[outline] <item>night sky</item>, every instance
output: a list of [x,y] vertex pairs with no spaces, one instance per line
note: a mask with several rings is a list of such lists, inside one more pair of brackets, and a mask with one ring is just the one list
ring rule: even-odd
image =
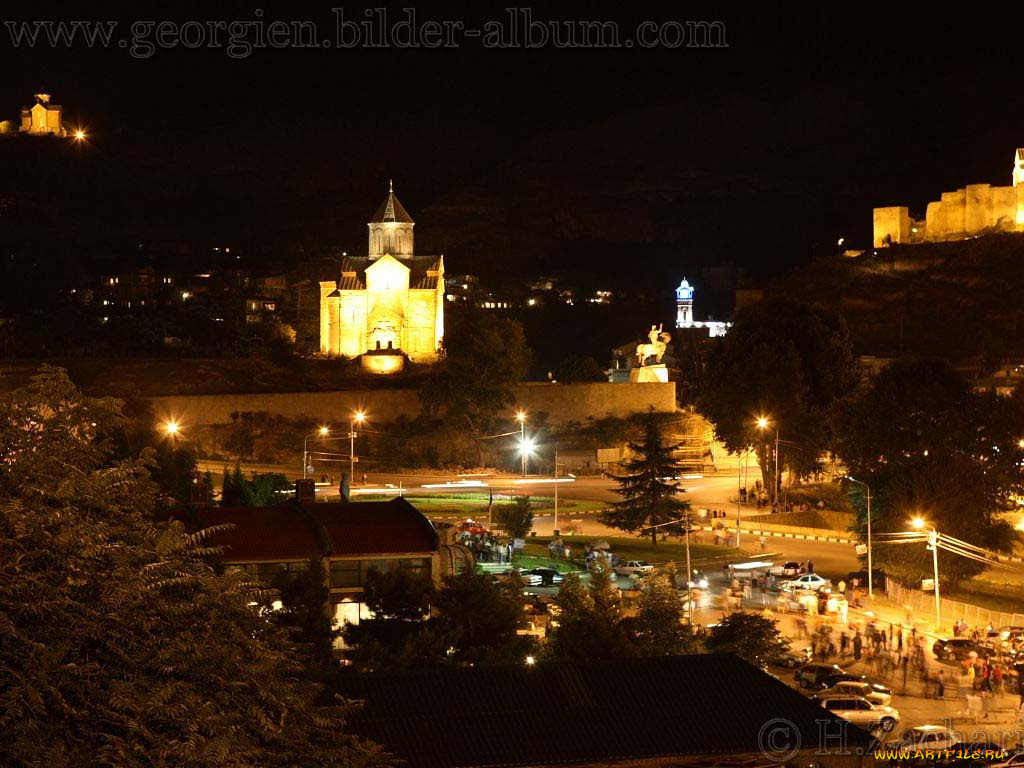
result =
[[[534,19],[614,19],[626,38],[641,21],[721,20],[728,48],[488,49],[468,38],[452,50],[349,49],[253,50],[247,58],[231,59],[223,48],[156,50],[149,59],[133,58],[127,46],[13,49],[8,28],[0,30],[3,117],[10,118],[43,86],[65,107],[66,122],[87,126],[91,140],[74,156],[57,158],[3,147],[6,169],[0,191],[17,202],[3,218],[5,245],[68,234],[86,251],[117,250],[120,239],[232,242],[257,261],[279,266],[325,251],[365,249],[365,222],[385,194],[388,177],[417,221],[417,251],[444,251],[449,272],[467,271],[496,278],[562,271],[613,283],[668,278],[709,265],[735,265],[762,279],[832,250],[839,235],[854,247],[869,244],[872,205],[908,204],[919,211],[940,193],[975,181],[1008,184],[1013,148],[1024,143],[1019,52],[1013,19],[980,18],[933,23],[886,8],[857,15],[780,3],[755,12],[737,3],[625,14],[563,4],[533,7]],[[322,38],[335,38],[336,14],[325,5],[237,4],[121,11],[100,4],[47,11],[49,19],[119,19],[115,40],[128,36],[133,21],[242,20],[313,20]],[[501,5],[467,14],[451,7],[419,5],[416,20],[460,20],[468,27],[507,16]],[[60,182],[42,189],[40,166],[53,162]],[[4,22],[36,19],[26,7],[5,10]],[[345,5],[345,16],[361,20],[366,5]]]

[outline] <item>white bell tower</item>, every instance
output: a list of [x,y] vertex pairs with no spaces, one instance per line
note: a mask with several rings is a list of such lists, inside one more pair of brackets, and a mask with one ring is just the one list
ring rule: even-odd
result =
[[684,277],[676,291],[677,303],[677,315],[676,328],[686,328],[693,327],[694,322],[693,315],[693,300],[694,290]]

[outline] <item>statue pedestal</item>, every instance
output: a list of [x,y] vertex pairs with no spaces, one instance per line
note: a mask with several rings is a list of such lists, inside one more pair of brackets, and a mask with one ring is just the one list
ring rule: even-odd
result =
[[641,383],[666,383],[669,381],[667,368],[665,364],[655,364],[631,369],[629,381]]

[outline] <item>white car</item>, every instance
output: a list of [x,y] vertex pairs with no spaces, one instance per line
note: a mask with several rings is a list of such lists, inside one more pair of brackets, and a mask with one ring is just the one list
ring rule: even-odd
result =
[[828,711],[853,723],[867,728],[880,727],[883,731],[888,732],[892,730],[899,720],[899,712],[890,706],[874,705],[861,696],[853,696],[839,695],[819,699],[819,703]]
[[782,584],[782,589],[797,590],[805,590],[816,591],[822,587],[827,587],[831,584],[830,580],[826,579],[815,573],[810,573],[798,577],[798,578],[787,581]]
[[901,749],[944,750],[949,749],[961,741],[961,735],[944,726],[934,725],[923,725],[903,731],[898,740],[884,744],[886,749]]
[[839,696],[858,696],[863,698],[873,705],[890,706],[892,699],[891,692],[883,686],[876,684],[851,680],[836,682],[832,687],[815,694],[813,698],[817,700]]
[[1019,752],[1009,756],[1004,760],[999,762],[989,764],[988,768],[1024,768],[1024,752]]
[[637,560],[631,560],[620,564],[614,568],[615,574],[625,577],[638,576],[652,572],[655,567],[645,561]]

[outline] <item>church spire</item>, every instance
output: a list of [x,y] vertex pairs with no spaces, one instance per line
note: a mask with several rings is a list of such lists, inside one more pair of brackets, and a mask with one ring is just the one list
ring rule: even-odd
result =
[[394,194],[393,180],[389,179],[389,188],[387,197],[368,223],[368,254],[371,260],[386,254],[398,257],[413,255],[413,231],[414,223],[411,217]]
[[379,207],[369,223],[395,222],[412,224],[413,221],[411,217],[396,197],[393,190],[393,181],[389,179],[389,190],[387,198]]

